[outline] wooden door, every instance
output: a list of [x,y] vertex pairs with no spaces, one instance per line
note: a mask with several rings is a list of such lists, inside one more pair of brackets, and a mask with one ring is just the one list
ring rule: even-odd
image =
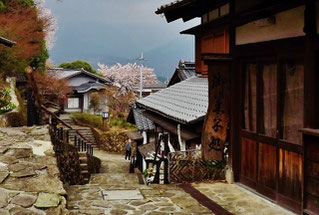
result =
[[242,88],[241,122],[240,173],[240,182],[254,189],[258,192],[276,201],[281,204],[294,210],[299,211],[301,207],[302,158],[301,135],[298,130],[303,127],[304,114],[303,109],[304,90],[303,65],[297,60],[260,59],[252,61],[242,61],[242,75],[243,79]]

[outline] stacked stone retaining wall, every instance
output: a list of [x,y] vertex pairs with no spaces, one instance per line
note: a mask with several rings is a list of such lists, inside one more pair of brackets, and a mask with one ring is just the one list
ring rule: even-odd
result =
[[50,139],[48,128],[44,126],[39,127],[7,128],[0,128],[0,214],[29,214],[38,215],[51,214],[53,215],[68,214],[66,207],[66,196],[67,194],[59,177],[59,170],[57,166],[57,162]]

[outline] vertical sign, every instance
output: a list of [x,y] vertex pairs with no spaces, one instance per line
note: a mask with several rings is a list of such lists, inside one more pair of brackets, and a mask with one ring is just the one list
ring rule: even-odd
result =
[[223,156],[224,145],[227,140],[228,136],[230,101],[230,77],[229,72],[230,68],[228,62],[220,63],[215,62],[209,65],[209,72],[208,76],[209,80],[209,106],[204,125],[203,129],[202,140],[202,154],[204,160],[221,160]]

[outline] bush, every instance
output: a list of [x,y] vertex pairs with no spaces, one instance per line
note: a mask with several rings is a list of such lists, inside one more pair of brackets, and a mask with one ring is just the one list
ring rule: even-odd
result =
[[0,90],[0,114],[3,114],[11,111],[16,108],[15,103],[14,105],[11,101],[10,92],[11,91],[10,88],[4,88]]
[[109,123],[111,127],[112,126],[120,127],[126,129],[132,129],[136,128],[136,126],[132,124],[127,122],[126,117],[120,118],[122,117],[113,117],[115,118],[111,118]]
[[71,118],[74,120],[78,123],[82,124],[96,128],[104,130],[107,130],[107,126],[103,126],[103,121],[101,116],[99,116],[87,113],[72,113]]
[[224,179],[225,177],[225,170],[227,165],[227,161],[225,159],[223,160],[219,160],[207,161],[207,165],[208,177],[215,180]]

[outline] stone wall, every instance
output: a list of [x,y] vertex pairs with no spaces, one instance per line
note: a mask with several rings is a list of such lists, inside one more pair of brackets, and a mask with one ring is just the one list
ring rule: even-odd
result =
[[100,171],[101,164],[101,160],[98,158],[89,154],[87,154],[88,170],[90,174],[99,173]]
[[81,169],[81,164],[86,163],[88,168],[86,169],[89,174],[99,172],[100,164],[101,166],[101,161],[97,158],[84,152],[88,158],[81,161],[79,153],[77,148],[71,143],[67,143],[65,132],[63,140],[57,138],[58,135],[55,136],[53,130],[51,130],[51,140],[54,146],[54,150],[57,158],[57,162],[60,172],[60,178],[64,184],[71,185],[75,185],[84,184],[88,182],[89,176],[83,175],[83,169]]
[[0,129],[0,214],[31,214],[38,215],[51,214],[53,215],[68,214],[66,207],[66,197],[67,193],[64,189],[62,181],[59,178],[59,171],[47,127],[43,127],[3,128]]
[[57,163],[59,168],[61,181],[65,184],[71,185],[82,184],[84,183],[82,174],[81,173],[80,163],[78,151],[75,147],[69,144],[62,144],[64,145],[58,147],[54,146],[55,150],[57,159]]
[[[125,132],[112,131],[102,132],[99,131],[93,128],[92,127],[92,131],[98,143],[99,148],[105,151],[110,152],[125,154],[125,144],[128,139],[128,138]],[[136,155],[136,145],[133,141],[132,146],[132,155]]]

